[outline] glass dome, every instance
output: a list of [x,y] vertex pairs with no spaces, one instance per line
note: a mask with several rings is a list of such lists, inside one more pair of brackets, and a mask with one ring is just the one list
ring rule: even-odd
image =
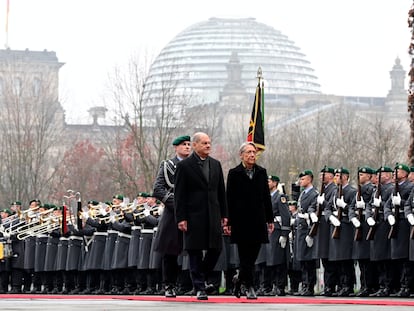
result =
[[192,25],[180,33],[164,47],[151,66],[150,73],[147,79],[144,95],[145,100],[156,102],[165,94],[166,90],[173,90],[175,95],[191,94],[191,101],[193,105],[217,102],[222,91],[228,80],[227,66],[232,55],[236,53],[241,65],[241,83],[248,94],[254,94],[257,81],[256,77],[259,65],[262,69],[265,86],[265,95],[267,100],[280,99],[283,95],[302,94],[320,94],[320,88],[313,70],[303,54],[297,46],[278,30],[257,21],[253,18],[234,19],[226,18],[210,18],[209,20]]

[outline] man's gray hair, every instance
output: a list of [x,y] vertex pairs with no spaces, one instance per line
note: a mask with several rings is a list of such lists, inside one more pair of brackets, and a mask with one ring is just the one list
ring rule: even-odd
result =
[[249,145],[253,146],[257,151],[257,149],[256,145],[252,142],[249,141],[247,142],[242,143],[239,149],[239,154],[241,155],[245,150],[248,145]]
[[193,135],[191,139],[192,142],[198,142],[202,136],[209,136],[206,133],[202,132],[197,132],[194,134]]

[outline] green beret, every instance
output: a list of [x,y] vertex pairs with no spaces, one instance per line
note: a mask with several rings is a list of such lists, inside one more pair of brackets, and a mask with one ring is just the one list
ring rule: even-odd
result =
[[400,169],[406,171],[408,173],[410,173],[410,168],[406,165],[401,163],[397,163],[395,169]]
[[9,216],[13,214],[13,212],[9,209],[5,208],[7,209],[3,209],[2,212],[7,213]]
[[391,167],[385,166],[380,167],[377,171],[377,173],[382,172],[393,172],[393,169]]
[[292,205],[297,206],[297,201],[293,200],[289,200],[291,201],[288,201],[288,205]]
[[12,205],[17,205],[21,206],[22,205],[20,201],[15,201],[10,204]]
[[370,167],[366,166],[362,166],[364,167],[360,167],[358,170],[359,174],[360,173],[375,174],[375,170]]
[[189,141],[191,140],[190,136],[186,135],[185,135],[177,137],[173,140],[172,145],[177,146],[181,144],[182,142]]
[[55,206],[54,204],[54,208],[55,210],[59,210],[63,211],[63,206]]
[[124,197],[123,195],[119,194],[116,195],[115,196],[114,194],[113,199],[118,199],[123,201]]
[[48,203],[44,203],[43,206],[43,208],[48,209],[52,206]]
[[410,172],[414,172],[414,166],[413,166],[411,167],[410,168]]
[[151,194],[146,192],[139,192],[137,195],[137,197],[140,197],[147,198],[151,196]]
[[273,181],[280,182],[280,178],[278,176],[274,175],[269,175],[268,178],[269,179]]
[[305,170],[301,172],[300,171],[299,177],[308,176],[306,175],[311,176],[313,177],[313,172],[310,170]]
[[95,205],[93,206],[99,205],[99,202],[95,200],[92,200],[88,201],[89,206],[90,205]]
[[29,203],[29,205],[34,202],[39,203],[37,204],[41,205],[41,201],[38,199],[32,199]]
[[320,172],[330,173],[334,174],[335,172],[335,170],[333,168],[325,166],[326,167],[322,168]]
[[349,175],[350,173],[348,169],[342,167],[342,168],[335,169],[335,173],[340,173]]

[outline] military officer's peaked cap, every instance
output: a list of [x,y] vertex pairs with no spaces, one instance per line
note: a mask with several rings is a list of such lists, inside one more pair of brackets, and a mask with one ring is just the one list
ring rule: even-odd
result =
[[177,137],[173,140],[172,145],[177,146],[181,144],[183,142],[192,140],[190,138],[190,136],[186,135],[185,135]]
[[280,180],[280,178],[278,176],[274,175],[269,175],[268,178],[269,179],[273,181],[279,182]]
[[406,171],[408,173],[410,173],[410,168],[406,165],[401,163],[397,163],[395,169],[400,169]]
[[310,170],[305,170],[301,172],[300,171],[299,177],[308,176],[312,176],[313,178],[313,172]]

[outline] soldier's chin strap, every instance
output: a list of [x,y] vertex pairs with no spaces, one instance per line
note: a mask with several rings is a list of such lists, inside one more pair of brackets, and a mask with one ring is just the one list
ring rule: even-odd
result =
[[176,165],[170,160],[166,160],[165,162],[164,160],[164,177],[166,182],[168,186],[172,189],[174,188],[174,184],[170,181],[168,172],[172,175],[174,175]]

